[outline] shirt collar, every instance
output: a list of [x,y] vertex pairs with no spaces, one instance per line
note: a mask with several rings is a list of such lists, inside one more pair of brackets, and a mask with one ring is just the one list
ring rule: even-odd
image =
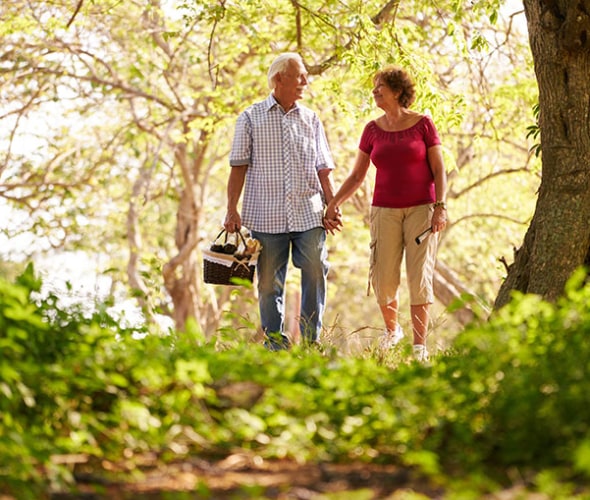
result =
[[[280,107],[280,105],[272,93],[271,93],[267,99],[265,100],[266,108],[267,111],[271,110],[274,106]],[[288,111],[291,111],[299,109],[299,106],[296,100],[293,107]]]

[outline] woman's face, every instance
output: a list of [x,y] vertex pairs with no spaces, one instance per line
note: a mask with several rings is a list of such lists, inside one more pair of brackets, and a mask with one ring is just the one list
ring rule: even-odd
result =
[[375,102],[377,106],[382,108],[384,106],[390,105],[397,102],[400,92],[395,92],[384,82],[382,78],[376,78],[374,82],[374,86],[372,91]]

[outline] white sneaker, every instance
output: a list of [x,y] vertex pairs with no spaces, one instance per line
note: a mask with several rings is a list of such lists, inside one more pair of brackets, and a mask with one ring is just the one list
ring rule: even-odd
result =
[[416,345],[413,345],[413,351],[414,359],[420,362],[427,362],[429,359],[429,355],[428,350],[427,350],[425,345],[418,344],[414,344]]
[[404,334],[399,324],[398,324],[395,331],[386,330],[381,337],[379,343],[379,347],[384,350],[388,350],[392,348],[398,344],[404,338]]

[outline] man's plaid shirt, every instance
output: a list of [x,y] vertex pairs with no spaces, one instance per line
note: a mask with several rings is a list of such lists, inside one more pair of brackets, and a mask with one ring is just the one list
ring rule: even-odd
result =
[[299,232],[322,226],[324,195],[318,176],[318,171],[326,168],[333,169],[334,165],[323,127],[317,115],[308,108],[297,104],[286,113],[271,94],[267,99],[248,107],[238,118],[230,158],[230,166],[248,165],[241,211],[242,224],[251,230],[268,233]]

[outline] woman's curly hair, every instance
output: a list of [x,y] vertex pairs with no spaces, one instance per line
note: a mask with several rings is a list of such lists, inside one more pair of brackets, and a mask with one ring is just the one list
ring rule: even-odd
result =
[[408,108],[412,105],[415,100],[415,85],[409,74],[405,70],[398,66],[388,66],[377,72],[373,80],[375,81],[380,80],[388,86],[393,91],[400,91],[401,93],[398,100],[401,106]]

